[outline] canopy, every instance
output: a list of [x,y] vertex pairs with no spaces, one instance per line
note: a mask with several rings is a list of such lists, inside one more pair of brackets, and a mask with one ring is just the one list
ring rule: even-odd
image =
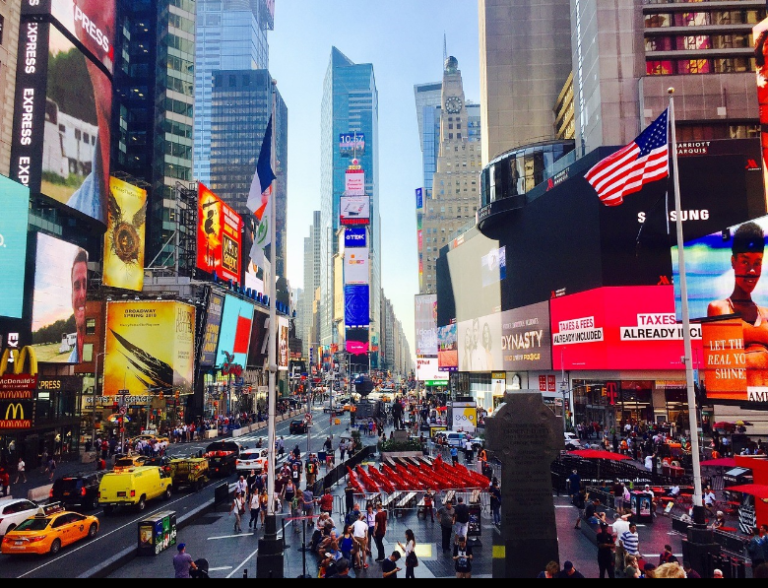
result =
[[607,451],[588,449],[576,450],[568,452],[569,454],[587,459],[605,459],[613,461],[617,461],[630,460],[631,458],[625,455]]
[[768,499],[768,485],[756,484],[744,484],[726,488],[727,491],[738,492],[751,495],[757,498],[764,499]]
[[732,458],[720,458],[716,459],[713,459],[701,462],[700,465],[703,467],[725,467],[732,468],[736,467],[736,461]]

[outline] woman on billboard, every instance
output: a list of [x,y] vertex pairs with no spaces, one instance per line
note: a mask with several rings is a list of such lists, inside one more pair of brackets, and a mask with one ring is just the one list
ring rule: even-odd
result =
[[747,378],[748,387],[768,385],[768,312],[768,308],[759,306],[751,298],[761,276],[765,244],[764,230],[755,222],[748,222],[738,227],[733,236],[731,263],[734,273],[734,290],[728,299],[714,301],[708,305],[707,317],[738,314],[743,322],[743,337],[746,356]]

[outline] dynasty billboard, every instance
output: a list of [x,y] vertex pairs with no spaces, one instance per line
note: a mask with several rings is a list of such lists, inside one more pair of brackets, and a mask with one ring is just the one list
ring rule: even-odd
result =
[[38,232],[36,250],[32,318],[32,341],[39,363],[78,363],[82,362],[85,331],[85,312],[88,282],[88,253],[78,246]]
[[117,178],[110,177],[110,192],[108,198],[108,221],[104,244],[103,276],[102,283],[106,286],[142,292],[144,275],[145,239],[145,228],[147,208],[147,191]]
[[[640,286],[636,287],[607,287],[550,300],[553,369],[558,370],[565,369],[614,370],[683,369],[683,328],[675,319],[673,286]],[[694,356],[703,361],[701,325],[691,325]],[[694,368],[701,366],[694,360]]]
[[105,224],[107,220],[107,207],[109,188],[109,154],[111,139],[112,84],[110,78],[60,31],[48,22],[26,21],[21,24],[19,63],[26,65],[17,69],[16,100],[11,172],[12,178],[26,186]]
[[211,291],[207,312],[206,327],[204,336],[200,359],[201,366],[208,367],[214,367],[216,364],[217,351],[221,326],[222,317],[224,302],[224,295]]
[[4,271],[3,287],[0,291],[0,316],[12,318],[22,318],[24,295],[24,288],[27,246],[27,232],[30,194],[28,188],[3,176],[0,176],[0,192],[3,196],[2,203],[2,213],[0,217],[0,266]]
[[182,394],[192,393],[194,370],[195,306],[174,301],[147,301],[107,302],[107,322],[104,364],[104,396],[116,395],[119,390],[127,390],[131,396],[142,396],[161,392],[168,394],[178,391]]
[[254,310],[253,304],[230,295],[225,295],[224,309],[222,314],[218,348],[215,367],[236,364],[245,369],[248,356]]
[[197,267],[208,273],[217,273],[221,279],[240,283],[240,253],[242,246],[242,235],[243,221],[237,213],[204,185],[199,183],[198,198],[198,227],[197,250]]
[[438,353],[437,328],[437,296],[433,294],[415,295],[415,317],[416,339],[416,355],[420,357],[436,357]]

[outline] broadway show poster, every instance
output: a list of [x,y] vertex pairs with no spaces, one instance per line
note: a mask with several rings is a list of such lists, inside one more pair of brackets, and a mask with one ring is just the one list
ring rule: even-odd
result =
[[194,373],[195,306],[172,301],[107,302],[107,320],[106,349],[104,365],[104,395],[114,395],[120,390],[127,390],[131,396],[141,396],[162,391],[165,395],[178,391],[182,394],[191,393]]
[[237,213],[204,185],[199,183],[198,198],[198,212],[197,267],[210,274],[216,272],[220,278],[226,281],[240,282],[240,253],[242,245],[242,233],[243,221]]
[[143,291],[145,248],[145,230],[147,207],[147,191],[113,177],[110,180],[110,191],[108,199],[108,228],[105,237],[103,283],[106,286],[135,291]]
[[281,371],[288,371],[289,365],[289,323],[287,318],[283,317],[278,317],[278,365],[278,369]]

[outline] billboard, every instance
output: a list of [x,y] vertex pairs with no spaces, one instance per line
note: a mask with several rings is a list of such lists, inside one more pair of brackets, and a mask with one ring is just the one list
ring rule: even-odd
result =
[[251,368],[263,368],[268,358],[269,328],[269,315],[256,309],[254,313],[248,355],[247,365]]
[[346,328],[345,345],[346,352],[355,355],[365,355],[370,351],[369,336],[369,328],[356,328],[354,329]]
[[344,319],[346,326],[350,328],[367,327],[370,325],[369,285],[350,285],[344,287],[345,313]]
[[193,391],[194,363],[195,306],[174,301],[133,301],[107,302],[107,322],[104,364],[104,396],[114,395],[120,390],[128,390],[131,396],[144,396],[148,392],[169,394],[178,391],[184,395]]
[[356,196],[365,196],[365,172],[361,169],[351,169],[346,172],[345,179],[345,196],[353,197]]
[[766,187],[768,190],[768,144],[766,134],[766,130],[768,123],[768,87],[765,82],[768,77],[768,61],[765,56],[768,55],[768,43],[765,42],[768,37],[768,18],[758,23],[752,30],[754,47],[756,48],[756,55],[759,51],[761,59],[757,59],[756,76],[757,74],[757,96],[759,108],[759,118],[761,126],[762,160],[763,175]]
[[344,235],[345,249],[350,248],[362,248],[367,247],[367,229],[363,227],[346,227]]
[[236,364],[246,368],[249,348],[254,310],[254,306],[250,303],[230,295],[225,295],[215,367],[220,367],[226,364]]
[[361,284],[365,285],[369,284],[369,252],[368,248],[355,248],[346,250],[344,260],[344,275],[345,285],[356,284]]
[[[554,369],[670,369],[683,370],[683,328],[675,319],[673,286],[636,286],[603,288],[552,299],[550,305]],[[701,325],[690,325],[694,356],[693,369],[700,367],[703,360]]]
[[438,353],[437,328],[437,295],[433,294],[415,296],[415,316],[416,338],[416,352],[417,356],[437,357]]
[[12,178],[29,187],[32,192],[40,192],[106,225],[109,182],[109,154],[111,139],[110,129],[112,100],[112,85],[109,77],[56,28],[47,22],[22,22],[19,61],[27,65],[17,70],[16,104],[19,115],[15,117],[12,153]]
[[2,213],[0,217],[0,265],[3,269],[3,287],[0,291],[0,316],[12,318],[22,318],[24,295],[24,288],[27,248],[27,234],[30,194],[28,188],[3,176],[0,176],[0,192],[2,196]]
[[201,366],[208,367],[214,367],[216,364],[217,351],[221,325],[224,301],[224,295],[215,292],[211,292],[208,305],[205,331],[200,359]]
[[289,365],[289,322],[287,318],[282,316],[278,317],[277,334],[278,343],[277,356],[277,362],[279,371],[288,371]]
[[242,246],[242,235],[243,221],[237,213],[204,185],[199,183],[198,194],[198,227],[197,250],[197,267],[208,273],[217,273],[221,279],[240,283],[240,253]]
[[22,9],[22,14],[38,15],[43,14],[51,14],[66,31],[80,42],[95,60],[103,64],[108,71],[113,72],[114,60],[115,13],[116,0],[23,0]]
[[420,382],[439,382],[442,384],[429,384],[432,385],[436,385],[447,384],[448,380],[448,374],[439,370],[438,362],[438,358],[417,358],[416,371],[416,379]]
[[489,372],[502,369],[503,365],[501,317],[498,313],[458,323],[458,339],[459,371],[466,372]]
[[366,225],[370,224],[370,197],[363,195],[361,196],[344,196],[340,198],[340,221],[341,225]]
[[542,370],[548,370],[552,368],[550,315],[548,301],[508,311],[501,313],[501,333],[502,363],[503,369],[507,371]]
[[88,253],[78,246],[38,232],[35,262],[35,278],[33,296],[32,325],[32,341],[39,363],[81,363],[85,331],[85,312],[88,282]]
[[419,188],[415,190],[416,196],[416,208],[417,212],[423,211],[424,207],[424,188]]
[[[704,376],[708,398],[768,402],[768,354],[765,344],[768,339],[768,285],[761,279],[763,259],[768,229],[768,216],[756,219],[686,243],[684,247],[690,317],[734,319],[733,315],[739,315],[740,319],[703,324],[705,367]],[[677,314],[681,316],[681,301],[679,289],[677,246],[672,251],[675,286],[675,303]]]
[[438,348],[438,370],[445,372],[457,371],[459,366],[458,353],[458,326],[454,323],[450,325],[437,328]]
[[339,151],[341,155],[346,157],[353,155],[356,157],[361,157],[365,152],[365,133],[350,132],[340,134],[339,139]]
[[110,192],[108,198],[108,220],[104,243],[104,254],[102,283],[106,286],[136,291],[143,291],[145,251],[145,228],[147,209],[147,191],[116,178],[110,177]]

